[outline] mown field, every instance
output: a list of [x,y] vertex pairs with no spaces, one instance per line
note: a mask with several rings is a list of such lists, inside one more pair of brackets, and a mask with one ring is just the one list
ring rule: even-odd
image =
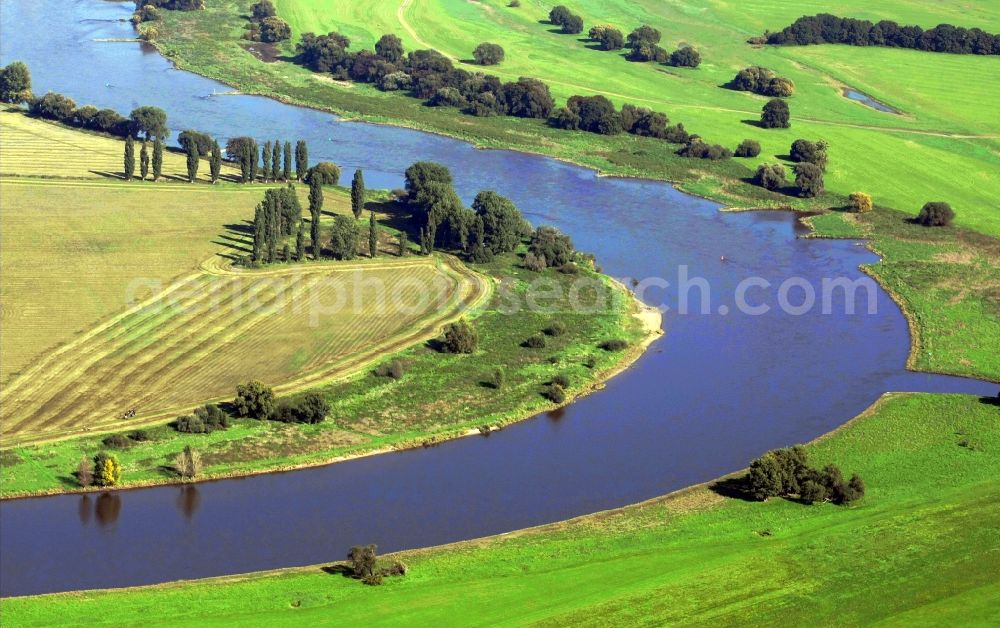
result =
[[[0,132],[5,140],[0,144],[0,176],[7,177],[72,178],[122,178],[124,169],[124,140],[65,127],[55,123],[27,116],[12,110],[0,110]],[[180,152],[165,150],[162,181],[187,182],[186,156]],[[198,181],[210,182],[209,164],[205,160],[199,169]],[[142,142],[136,142],[136,178],[140,177],[138,161]],[[230,176],[239,171],[224,163],[223,176]],[[152,157],[152,144],[148,149]]]
[[[833,10],[820,2],[777,3],[772,0],[741,2],[706,0],[682,3],[582,0],[566,4],[585,19],[584,35],[565,35],[544,22],[554,2],[527,1],[515,9],[502,0],[408,0],[398,3],[374,2],[333,3],[320,0],[277,0],[276,5],[296,33],[339,31],[350,36],[353,48],[371,47],[382,33],[398,34],[408,49],[432,47],[458,61],[468,61],[475,46],[484,40],[501,44],[507,52],[504,63],[484,69],[509,81],[527,75],[547,81],[558,101],[574,94],[603,93],[619,105],[628,101],[661,110],[710,141],[733,147],[747,136],[762,141],[763,154],[751,163],[771,161],[786,155],[791,141],[801,137],[826,140],[831,145],[826,187],[841,194],[865,189],[881,203],[913,214],[928,200],[949,200],[958,210],[959,222],[995,235],[1000,234],[1000,217],[995,199],[1000,191],[1000,125],[989,104],[1000,98],[1000,88],[993,78],[1000,73],[1000,58],[846,46],[778,47],[755,48],[745,43],[747,37],[785,26],[801,15]],[[974,9],[959,1],[927,4],[897,0],[876,4],[851,0],[837,4],[835,14],[878,20],[883,18],[930,27],[942,22],[994,31],[1000,26],[1000,7],[982,2]],[[685,42],[701,50],[704,63],[696,69],[627,62],[621,52],[597,51],[585,37],[586,29],[595,24],[612,24],[626,33],[645,22],[663,31],[662,45],[670,50]],[[761,130],[744,122],[756,119],[766,98],[722,88],[742,66],[762,65],[796,81],[797,93],[790,101],[794,125],[788,130]],[[841,96],[843,86],[855,87],[902,111],[903,115],[882,113]]]
[[882,622],[892,625],[995,625],[1000,619],[996,537],[1000,524],[1000,435],[995,428],[997,408],[970,396],[895,395],[881,401],[873,412],[808,447],[813,464],[837,463],[846,473],[860,473],[868,486],[865,498],[852,506],[804,505],[779,499],[761,503],[725,498],[702,486],[644,504],[517,533],[398,555],[410,566],[409,574],[376,588],[312,567],[124,590],[60,594],[3,600],[5,619],[18,625],[128,623],[143,615],[145,622],[179,625],[262,623],[270,625],[364,622],[377,625],[445,623],[573,625],[624,624],[858,625]]

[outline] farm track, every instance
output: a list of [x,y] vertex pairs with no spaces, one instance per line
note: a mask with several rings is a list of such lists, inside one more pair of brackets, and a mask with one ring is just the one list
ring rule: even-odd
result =
[[[168,288],[108,320],[40,360],[7,383],[0,395],[4,415],[0,433],[8,445],[69,437],[94,430],[122,429],[158,422],[190,410],[195,404],[226,399],[235,383],[250,378],[265,379],[279,394],[287,394],[352,375],[383,355],[436,336],[443,325],[484,302],[491,292],[491,282],[450,257],[422,258],[385,262],[321,263],[244,272],[229,267],[215,255],[196,272],[179,279]],[[440,307],[431,306],[401,314],[393,310],[366,311],[359,302],[345,304],[345,310],[314,326],[305,325],[308,314],[294,298],[306,294],[324,304],[336,302],[345,291],[360,296],[356,283],[377,276],[402,303],[415,303],[431,283]],[[116,418],[131,406],[140,410],[129,422]],[[242,307],[248,299],[254,299],[254,307]],[[358,316],[348,311],[356,304]]]

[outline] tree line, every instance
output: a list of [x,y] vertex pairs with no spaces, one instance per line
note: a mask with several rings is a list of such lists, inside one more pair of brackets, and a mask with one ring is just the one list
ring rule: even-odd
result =
[[[350,39],[340,33],[332,32],[326,35],[304,33],[297,47],[297,62],[317,72],[331,73],[335,78],[373,84],[383,91],[402,91],[426,101],[428,105],[454,107],[471,116],[509,116],[547,120],[555,128],[610,134],[626,132],[663,139],[677,143],[686,143],[689,137],[680,124],[669,127],[666,115],[626,104],[621,113],[603,96],[572,96],[565,107],[557,109],[547,84],[538,79],[521,77],[516,81],[504,82],[497,76],[456,68],[448,58],[434,50],[405,51],[399,38],[392,34],[382,35],[372,51],[349,52]],[[635,42],[658,40],[659,32],[649,26],[638,29]]]
[[[288,182],[294,180],[306,180],[310,175],[308,148],[304,140],[297,141],[293,152],[290,141],[281,142],[277,140],[265,142],[262,146],[252,137],[240,136],[228,139],[225,150],[227,159],[240,167],[240,182],[247,183],[258,181]],[[329,170],[329,166],[322,166],[320,176]],[[203,148],[204,144],[199,141],[198,146],[199,151]],[[336,170],[336,178],[339,178],[339,169],[334,166]],[[337,184],[335,179],[331,184]],[[321,162],[318,167],[326,162]]]
[[978,28],[969,29],[948,24],[942,24],[927,30],[915,25],[902,26],[892,20],[884,20],[874,23],[868,20],[840,17],[825,13],[799,18],[779,32],[765,34],[766,43],[776,45],[844,44],[856,46],[880,46],[959,54],[1000,55],[1000,34],[990,34]]

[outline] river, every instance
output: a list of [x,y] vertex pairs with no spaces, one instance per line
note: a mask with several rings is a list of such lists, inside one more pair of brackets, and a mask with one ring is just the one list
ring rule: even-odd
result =
[[758,317],[739,313],[731,301],[737,283],[753,274],[777,284],[794,275],[818,287],[823,278],[862,278],[858,266],[878,259],[857,242],[804,240],[795,219],[787,213],[719,213],[717,204],[680,193],[665,183],[597,177],[592,171],[549,159],[505,151],[482,151],[455,140],[398,128],[340,121],[331,115],[250,96],[211,96],[229,87],[176,69],[158,54],[136,43],[99,43],[95,39],[131,37],[130,4],[83,0],[0,0],[0,64],[21,58],[31,67],[36,93],[55,89],[83,103],[129,111],[140,104],[163,107],[173,129],[196,128],[221,138],[239,135],[309,141],[311,160],[327,159],[345,166],[345,181],[360,166],[370,187],[400,187],[404,169],[418,159],[447,164],[466,203],[483,187],[511,196],[533,222],[554,224],[572,236],[580,249],[595,253],[605,272],[618,277],[663,277],[675,283],[680,265],[712,286],[711,314],[676,315],[677,293],[651,290],[646,300],[671,306],[664,318],[665,335],[628,371],[556,415],[540,416],[484,438],[467,438],[430,448],[377,456],[324,467],[181,487],[160,487],[100,495],[68,495],[0,502],[0,594],[5,596],[100,587],[117,587],[340,560],[351,544],[375,542],[384,551],[420,547],[498,533],[637,502],[738,469],[767,449],[810,440],[855,416],[886,391],[938,391],[995,394],[996,384],[905,371],[909,340],[905,320],[891,298],[878,289],[875,314],[822,313],[818,307],[800,316],[782,312],[764,291],[753,300],[772,304],[772,312]]

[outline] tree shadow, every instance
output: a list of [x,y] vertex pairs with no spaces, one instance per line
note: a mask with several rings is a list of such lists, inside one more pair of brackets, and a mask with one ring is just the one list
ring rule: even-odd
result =
[[343,564],[335,564],[332,565],[321,567],[321,571],[322,571],[330,575],[339,575],[346,578],[356,578],[353,570],[349,565]]
[[446,353],[444,341],[438,338],[432,338],[425,343],[425,346],[429,349],[438,353]]
[[249,236],[253,234],[253,221],[249,220],[245,220],[238,223],[234,223],[222,225],[225,229],[231,232],[237,233]]
[[762,126],[759,120],[749,119],[745,119],[741,120],[742,125],[743,124],[762,129],[766,129],[766,127]]
[[979,398],[979,402],[982,404],[1000,407],[1000,392],[998,395],[994,397],[983,396]]
[[711,483],[708,488],[713,492],[721,496],[728,498],[754,502],[759,501],[752,496],[749,492],[745,476],[730,477]]

